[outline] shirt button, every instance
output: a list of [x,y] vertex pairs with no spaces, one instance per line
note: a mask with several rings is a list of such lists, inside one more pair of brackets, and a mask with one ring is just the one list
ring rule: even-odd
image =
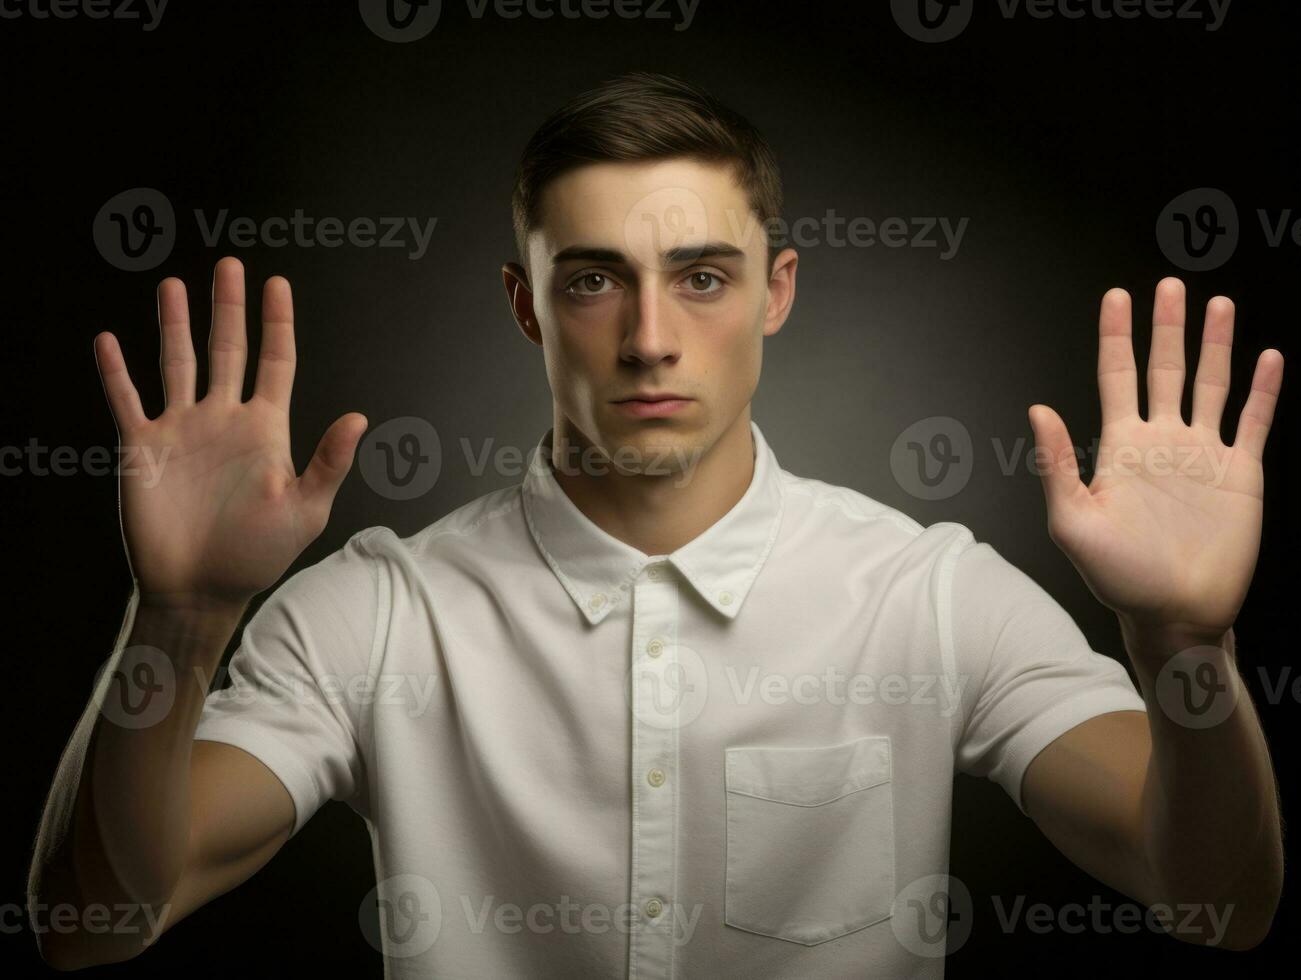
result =
[[662,769],[656,768],[652,768],[647,775],[648,782],[655,787],[659,787],[665,782],[666,776]]
[[590,598],[589,602],[589,606],[593,611],[600,610],[608,599],[604,593],[597,593]]
[[656,898],[652,898],[645,904],[645,912],[651,918],[656,918],[663,912],[663,905],[662,901]]
[[733,602],[734,598],[733,594],[728,591],[723,591],[718,595],[719,602],[723,605],[729,605]]
[[653,658],[659,657],[663,653],[664,644],[662,639],[658,637],[654,637],[648,643],[646,649],[649,656]]
[[660,577],[660,571],[658,566],[650,566],[647,570],[647,575],[650,580],[658,580]]

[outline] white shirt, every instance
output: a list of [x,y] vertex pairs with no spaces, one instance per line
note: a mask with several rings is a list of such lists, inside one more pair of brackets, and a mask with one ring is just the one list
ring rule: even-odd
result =
[[384,527],[366,528],[322,561],[293,574],[254,614],[230,663],[231,686],[210,693],[195,736],[238,745],[264,762],[284,784],[296,805],[295,834],[327,799],[344,800],[365,820],[373,843],[383,953],[388,977],[941,977],[946,916],[931,901],[948,865],[952,779],[958,770],[995,779],[1019,806],[1026,765],[1052,740],[1092,715],[1145,707],[1120,663],[1093,651],[1068,614],[1040,587],[958,523],[925,526],[858,492],[785,472],[753,422],[756,468],[744,498],[708,530],[670,555],[647,555],[602,531],[571,503],[550,471],[550,429],[535,448],[523,483],[479,497],[407,539]]

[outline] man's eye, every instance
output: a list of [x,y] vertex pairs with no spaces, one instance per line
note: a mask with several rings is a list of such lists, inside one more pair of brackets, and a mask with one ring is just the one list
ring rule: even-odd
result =
[[[691,273],[687,278],[691,291],[701,294],[711,294],[720,291],[722,287],[722,280],[717,274],[701,270]],[[712,285],[716,284],[717,288],[700,288]]]
[[579,276],[567,287],[567,291],[582,295],[597,295],[608,290],[600,288],[606,284],[612,284],[612,280],[604,274],[592,272]]

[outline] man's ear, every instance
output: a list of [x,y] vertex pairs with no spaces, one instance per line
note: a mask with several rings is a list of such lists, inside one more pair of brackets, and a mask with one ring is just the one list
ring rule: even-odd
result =
[[774,257],[768,288],[768,299],[762,332],[764,336],[771,336],[779,331],[790,313],[795,297],[796,270],[798,263],[798,253],[792,248],[787,248]]
[[503,281],[512,313],[520,329],[528,340],[538,346],[542,346],[542,338],[533,307],[533,296],[529,283],[527,271],[520,265],[514,262],[503,265],[502,270]]

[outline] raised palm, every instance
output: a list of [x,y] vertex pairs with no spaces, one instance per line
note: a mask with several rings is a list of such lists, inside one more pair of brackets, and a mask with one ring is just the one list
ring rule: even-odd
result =
[[1221,636],[1233,623],[1246,596],[1259,552],[1263,502],[1262,454],[1282,380],[1283,356],[1272,349],[1261,353],[1232,445],[1220,440],[1221,419],[1228,390],[1234,307],[1227,298],[1217,297],[1208,304],[1194,388],[1191,423],[1183,422],[1180,405],[1185,379],[1184,356],[1185,289],[1178,279],[1165,279],[1157,286],[1148,370],[1148,419],[1138,414],[1137,376],[1132,341],[1130,296],[1121,289],[1111,290],[1103,299],[1099,323],[1098,381],[1103,418],[1096,471],[1088,487],[1082,484],[1068,432],[1058,413],[1044,405],[1031,406],[1029,415],[1041,457],[1050,535],[1073,563],[1100,602],[1138,623],[1182,628],[1209,638]]
[[185,286],[179,279],[164,279],[158,291],[166,408],[155,420],[146,418],[115,337],[106,331],[95,338],[95,352],[106,394],[118,428],[123,466],[120,476],[121,519],[129,563],[143,601],[182,608],[241,604],[275,583],[304,548],[324,530],[338,488],[348,472],[367,419],[355,412],[341,417],[328,428],[302,477],[295,474],[290,448],[288,412],[295,368],[292,298],[286,279],[269,278],[263,292],[263,333],[253,396],[241,401],[247,355],[243,267],[236,259],[221,259],[214,273],[208,387],[202,400],[195,401],[196,371]]

